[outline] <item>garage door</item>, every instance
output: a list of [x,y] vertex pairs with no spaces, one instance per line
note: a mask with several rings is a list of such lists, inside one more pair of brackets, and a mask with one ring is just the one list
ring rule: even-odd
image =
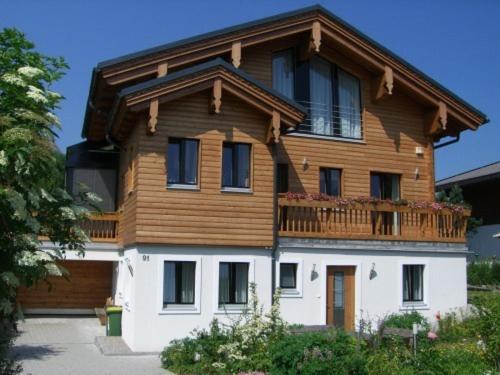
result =
[[62,261],[61,265],[69,271],[69,280],[63,277],[49,277],[48,281],[51,285],[51,288],[47,282],[41,282],[36,286],[29,288],[21,288],[18,292],[18,301],[25,312],[55,313],[60,312],[71,312],[66,309],[74,309],[78,312],[90,311],[97,307],[102,307],[112,292],[112,274],[113,262],[101,261],[77,261]]

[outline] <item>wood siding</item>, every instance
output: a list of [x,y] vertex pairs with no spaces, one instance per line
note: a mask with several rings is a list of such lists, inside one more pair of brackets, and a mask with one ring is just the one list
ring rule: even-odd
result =
[[[215,245],[272,246],[273,206],[273,163],[271,150],[265,143],[269,118],[224,91],[222,98],[222,109],[220,114],[208,114],[208,91],[168,103],[160,107],[156,134],[147,136],[144,128],[139,133],[139,147],[137,192],[136,241],[140,243],[163,243]],[[199,191],[172,189],[166,187],[166,156],[168,137],[196,138],[200,140],[199,164]],[[251,159],[252,166],[251,183],[252,193],[221,192],[221,179],[222,145],[223,141],[230,141],[248,143],[252,144]]]
[[[280,144],[278,162],[289,164],[289,191],[315,193],[319,192],[319,167],[330,167],[342,169],[342,195],[347,197],[370,196],[370,172],[387,172],[401,175],[401,197],[414,200],[434,200],[434,166],[432,142],[424,135],[424,114],[425,108],[403,93],[396,87],[392,96],[376,103],[371,102],[371,94],[372,74],[348,58],[325,46],[320,55],[361,79],[364,141],[359,143],[292,136],[283,136]],[[241,68],[268,85],[272,85],[272,52],[294,47],[300,40],[295,38],[280,42],[273,42],[244,49]],[[415,150],[417,146],[423,147],[425,153],[421,156],[417,156]],[[415,172],[418,167],[419,176],[415,179]],[[302,165],[305,158],[307,165]]]
[[111,296],[112,288],[112,270],[113,262],[97,261],[78,261],[62,261],[61,265],[69,271],[68,279],[54,276],[48,278],[46,282],[41,282],[37,285],[29,288],[21,287],[18,292],[17,299],[23,309],[32,309],[36,308],[43,309],[57,308],[62,309],[91,309],[104,306],[107,298]]

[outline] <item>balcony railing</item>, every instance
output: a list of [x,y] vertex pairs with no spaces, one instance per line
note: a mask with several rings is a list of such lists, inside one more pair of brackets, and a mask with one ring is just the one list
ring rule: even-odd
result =
[[90,239],[94,242],[116,242],[118,235],[118,222],[119,218],[117,212],[107,212],[109,213],[97,214],[93,214],[90,219],[86,221],[81,224],[82,229],[86,232]]
[[467,220],[470,215],[470,210],[464,209],[458,211],[448,208],[418,208],[403,204],[377,203],[357,203],[341,204],[337,201],[329,200],[290,199],[281,194],[279,198],[279,235],[285,237],[382,240],[456,242],[461,243],[465,242]]
[[345,106],[328,105],[321,103],[302,101],[298,102],[307,109],[307,115],[303,123],[298,126],[298,131],[302,133],[350,139],[363,139],[363,134],[362,117],[360,108]]

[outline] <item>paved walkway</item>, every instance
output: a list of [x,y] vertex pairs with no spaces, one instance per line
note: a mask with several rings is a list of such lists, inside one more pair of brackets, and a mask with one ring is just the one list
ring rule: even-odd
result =
[[21,334],[16,340],[12,353],[13,357],[17,358],[21,361],[25,374],[40,375],[89,375],[93,374],[104,375],[166,375],[171,374],[160,367],[160,361],[157,355],[141,356],[104,356],[95,345],[95,337],[105,335],[105,328],[99,325],[97,318],[93,317],[28,317],[25,322],[20,322],[18,327]]

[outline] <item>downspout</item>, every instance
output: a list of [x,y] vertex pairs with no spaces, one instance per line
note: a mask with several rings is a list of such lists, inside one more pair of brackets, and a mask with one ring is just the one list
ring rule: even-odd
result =
[[272,145],[273,173],[273,241],[271,259],[271,263],[272,267],[271,274],[272,279],[271,282],[271,289],[272,303],[274,303],[274,297],[276,289],[276,254],[278,246],[278,205],[277,182],[277,145],[274,141]]
[[434,146],[434,150],[450,145],[456,143],[460,140],[460,133],[458,133],[458,135],[453,139],[449,141],[439,144],[438,144]]

